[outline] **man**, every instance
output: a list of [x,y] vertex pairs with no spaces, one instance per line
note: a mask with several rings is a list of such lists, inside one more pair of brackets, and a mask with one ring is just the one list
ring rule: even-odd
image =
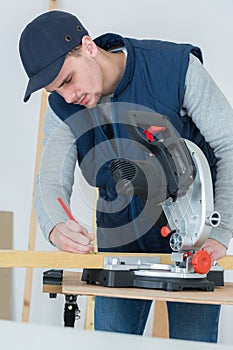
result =
[[[32,93],[43,87],[50,93],[48,110],[45,122],[45,149],[37,181],[36,208],[39,223],[46,238],[59,249],[76,253],[88,253],[92,251],[94,237],[81,225],[67,218],[61,207],[55,204],[57,197],[63,197],[68,203],[72,192],[75,165],[77,158],[84,177],[91,185],[99,188],[99,197],[97,205],[97,232],[98,250],[103,251],[142,252],[170,252],[168,240],[161,238],[160,229],[162,221],[159,215],[153,224],[148,226],[148,219],[139,196],[128,197],[124,195],[117,196],[114,183],[109,173],[109,161],[122,156],[137,159],[145,159],[145,153],[126,138],[122,116],[125,110],[132,108],[150,110],[167,115],[170,121],[182,137],[189,139],[198,145],[204,152],[208,160],[212,174],[215,192],[215,209],[221,213],[221,226],[212,229],[210,237],[202,246],[211,256],[212,261],[217,260],[225,255],[232,235],[233,180],[231,174],[233,162],[233,113],[231,107],[202,64],[202,55],[200,49],[191,45],[151,40],[139,40],[122,37],[116,34],[105,34],[92,41],[87,31],[76,17],[60,10],[41,14],[25,27],[20,39],[20,55],[29,80],[24,99],[25,103]],[[170,337],[213,342],[217,341],[220,306],[177,303],[168,302],[168,308]],[[131,333],[142,334],[151,305],[151,301],[97,297],[95,305],[95,329]]]

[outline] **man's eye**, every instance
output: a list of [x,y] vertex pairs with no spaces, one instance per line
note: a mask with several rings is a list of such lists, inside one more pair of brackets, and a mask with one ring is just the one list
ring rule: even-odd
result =
[[65,84],[69,84],[72,80],[72,77],[70,77],[70,78],[66,80]]

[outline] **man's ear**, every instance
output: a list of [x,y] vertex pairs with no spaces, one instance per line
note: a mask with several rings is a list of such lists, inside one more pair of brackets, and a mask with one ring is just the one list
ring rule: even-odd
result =
[[84,52],[88,53],[90,55],[93,57],[95,57],[97,53],[97,47],[93,40],[88,36],[86,34],[84,37],[83,35],[82,41],[82,45]]

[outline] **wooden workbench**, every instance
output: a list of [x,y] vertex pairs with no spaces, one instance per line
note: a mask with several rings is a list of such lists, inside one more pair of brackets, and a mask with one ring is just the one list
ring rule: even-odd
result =
[[[195,303],[212,304],[233,305],[233,283],[225,283],[224,287],[215,287],[215,290],[211,292],[207,291],[187,290],[169,292],[164,290],[137,288],[119,288],[115,287],[113,288],[97,285],[87,284],[81,281],[81,272],[63,271],[63,277],[62,284],[58,286],[45,284],[43,286],[43,293],[61,294],[75,296],[75,298],[82,295],[90,297],[100,296],[136,299],[143,299],[155,301],[152,331],[152,336],[165,338],[169,338],[169,327],[166,303],[166,301],[185,302]],[[92,313],[90,317],[91,321],[92,329],[93,329],[94,316]],[[66,311],[64,311],[64,319],[66,318]],[[69,306],[65,306],[64,310]]]
[[[125,298],[137,298],[159,301],[159,303],[156,303],[157,312],[154,312],[154,325],[153,329],[158,329],[153,335],[167,337],[167,324],[160,319],[166,314],[165,301],[169,301],[217,304],[233,304],[233,283],[226,283],[224,287],[216,287],[213,292],[190,291],[172,292],[165,291],[134,288],[111,288],[85,284],[80,281],[80,274],[74,272],[64,271],[64,280],[61,286],[43,285],[43,292],[50,293],[81,295],[92,296],[103,295],[111,297],[115,296]],[[0,250],[0,268],[12,268],[16,267],[29,268],[41,268],[64,269],[68,268],[72,269],[77,268],[102,268],[105,256],[112,256],[113,253],[104,253],[78,254],[62,252],[32,251],[26,251],[4,250]],[[151,256],[159,256],[161,264],[167,264],[171,263],[170,254],[116,254],[115,252],[114,255],[125,256]],[[233,256],[229,255],[219,260],[219,264],[226,270],[233,270]]]
[[233,283],[230,282],[226,283],[224,287],[215,287],[214,292],[185,290],[181,291],[174,291],[170,292],[162,290],[138,288],[113,288],[96,285],[91,285],[81,281],[81,273],[79,272],[63,271],[63,281],[61,286],[43,285],[43,292],[47,293],[70,294],[75,295],[98,296],[115,297],[137,299],[143,299],[159,301],[168,301],[185,302],[196,303],[233,305]]

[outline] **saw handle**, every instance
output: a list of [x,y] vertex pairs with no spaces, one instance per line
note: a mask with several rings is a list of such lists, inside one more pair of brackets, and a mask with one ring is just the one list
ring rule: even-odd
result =
[[207,251],[203,250],[199,250],[193,257],[192,260],[192,264],[194,268],[194,271],[201,274],[205,274],[209,272],[210,269],[212,264],[210,255]]

